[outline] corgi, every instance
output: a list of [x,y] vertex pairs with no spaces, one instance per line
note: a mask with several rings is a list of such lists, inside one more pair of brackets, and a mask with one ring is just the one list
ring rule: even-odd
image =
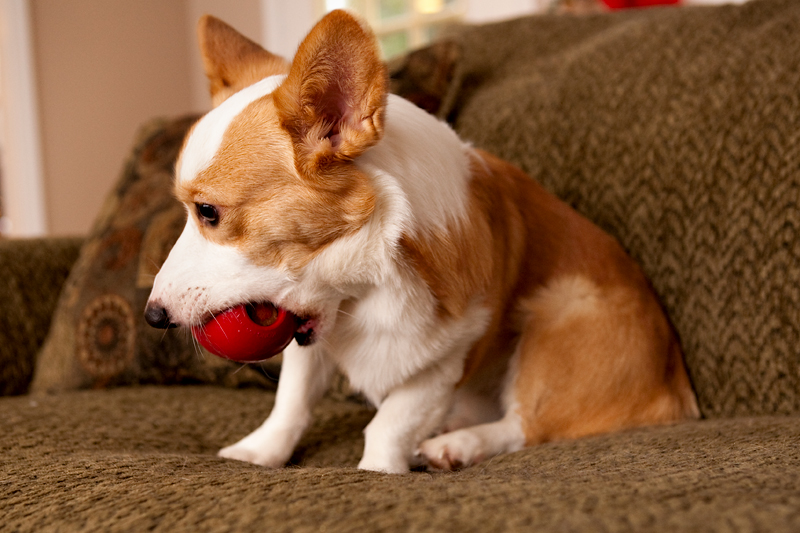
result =
[[199,23],[199,38],[214,107],[190,131],[176,163],[175,192],[189,211],[186,225],[155,280],[144,315],[153,327],[200,326],[222,311],[247,302],[269,301],[302,317],[294,342],[285,350],[274,407],[264,423],[250,434],[219,452],[219,456],[276,468],[285,465],[312,419],[312,410],[338,369],[378,410],[364,431],[365,443],[359,469],[401,474],[419,466],[448,471],[539,443],[699,417],[699,411],[676,336],[643,272],[615,240],[550,193],[521,170],[461,140],[449,126],[387,90],[388,79],[375,36],[362,20],[345,11],[332,11],[303,40],[292,63],[270,53],[219,20],[206,15]]

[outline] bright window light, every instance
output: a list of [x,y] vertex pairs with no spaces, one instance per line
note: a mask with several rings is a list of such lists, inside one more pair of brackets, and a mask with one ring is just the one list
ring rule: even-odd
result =
[[444,7],[444,0],[416,0],[415,3],[417,11],[422,14],[433,14],[438,13],[442,11]]
[[318,0],[320,8],[319,16],[334,9],[348,9],[357,13],[366,19],[375,32],[381,46],[384,57],[389,58],[423,46],[435,39],[446,26],[461,21],[465,12],[466,0]]

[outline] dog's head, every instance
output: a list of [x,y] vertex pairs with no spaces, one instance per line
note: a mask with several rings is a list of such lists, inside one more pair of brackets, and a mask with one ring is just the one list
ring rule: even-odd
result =
[[[245,302],[269,300],[302,316],[326,315],[347,295],[337,294],[337,283],[314,262],[332,245],[358,233],[374,213],[376,200],[371,181],[353,164],[355,159],[382,138],[388,81],[373,33],[346,11],[334,11],[320,21],[302,43],[291,65],[270,53],[215,18],[204,16],[199,25],[201,50],[215,108],[192,127],[176,165],[176,195],[185,205],[189,216],[185,228],[155,280],[146,313],[147,321],[158,327],[199,325],[220,311]],[[347,276],[346,269],[338,268],[338,275]]]

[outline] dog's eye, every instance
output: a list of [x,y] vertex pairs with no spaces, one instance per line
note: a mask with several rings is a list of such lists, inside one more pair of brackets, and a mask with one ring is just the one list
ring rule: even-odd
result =
[[201,203],[196,203],[195,205],[198,216],[201,220],[211,226],[216,226],[219,222],[219,214],[217,208],[213,205]]

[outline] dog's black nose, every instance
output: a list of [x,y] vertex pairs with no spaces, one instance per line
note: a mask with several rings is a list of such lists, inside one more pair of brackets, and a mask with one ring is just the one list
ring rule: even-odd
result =
[[145,310],[145,319],[150,326],[161,329],[165,329],[177,327],[177,324],[173,324],[170,319],[166,309],[159,305],[155,304],[148,304]]

